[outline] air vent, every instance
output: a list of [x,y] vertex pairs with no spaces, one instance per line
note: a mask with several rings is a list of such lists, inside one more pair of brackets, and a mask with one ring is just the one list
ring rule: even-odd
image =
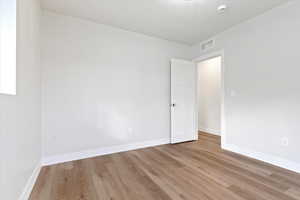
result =
[[205,51],[214,47],[215,43],[215,40],[213,39],[206,41],[201,44],[201,50],[204,51]]

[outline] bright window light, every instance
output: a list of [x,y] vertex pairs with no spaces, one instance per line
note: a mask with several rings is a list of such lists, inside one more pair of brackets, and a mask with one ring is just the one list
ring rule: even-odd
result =
[[16,0],[0,0],[0,94],[16,95]]

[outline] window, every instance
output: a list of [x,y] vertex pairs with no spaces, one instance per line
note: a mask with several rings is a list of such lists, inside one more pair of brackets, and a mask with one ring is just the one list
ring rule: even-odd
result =
[[5,94],[16,95],[16,0],[0,0],[0,94]]

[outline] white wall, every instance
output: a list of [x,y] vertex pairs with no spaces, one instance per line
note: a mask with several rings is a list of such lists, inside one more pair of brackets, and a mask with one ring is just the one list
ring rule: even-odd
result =
[[17,66],[17,96],[0,95],[0,130],[1,136],[0,140],[1,152],[1,185],[1,199],[10,200],[17,200],[35,168],[39,165],[41,156],[41,131],[40,127],[41,121],[41,88],[39,56],[39,29],[40,7],[38,0],[18,0],[18,13]]
[[44,155],[46,157],[65,154],[87,150],[169,138],[170,128],[170,114],[169,110],[170,88],[170,58],[190,58],[190,47],[107,26],[75,18],[57,15],[45,11],[42,21],[42,55],[43,77],[43,117]]
[[208,132],[210,133],[219,135],[221,126],[221,57],[216,57],[200,62],[198,65],[198,127],[200,131]]
[[[224,49],[225,55],[225,85],[226,93],[225,97],[226,117],[226,143],[241,149],[247,149],[253,152],[260,152],[260,155],[269,156],[273,158],[281,158],[292,163],[300,163],[299,149],[300,143],[300,130],[299,126],[300,106],[300,81],[299,77],[300,71],[299,49],[300,39],[300,1],[296,0],[283,6],[274,9],[262,15],[215,36],[216,42],[216,47],[210,51]],[[200,49],[199,44],[194,47],[194,57],[199,57],[200,54],[205,54]],[[281,146],[281,139],[285,137],[289,138],[289,146]],[[235,91],[236,95],[231,96],[231,90]]]

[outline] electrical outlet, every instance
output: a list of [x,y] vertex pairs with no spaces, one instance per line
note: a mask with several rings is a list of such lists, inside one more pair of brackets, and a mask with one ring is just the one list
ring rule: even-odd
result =
[[281,137],[281,145],[284,146],[289,146],[289,139],[287,137],[283,137],[282,139]]

